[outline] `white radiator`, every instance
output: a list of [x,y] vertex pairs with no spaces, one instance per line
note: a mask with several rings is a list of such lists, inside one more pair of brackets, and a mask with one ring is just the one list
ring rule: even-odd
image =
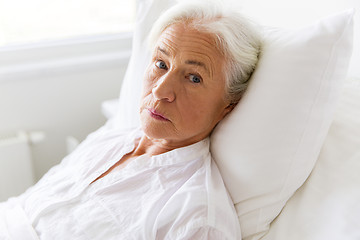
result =
[[34,175],[34,171],[31,154],[31,144],[41,141],[44,137],[44,133],[38,132],[27,133],[23,131],[20,131],[12,136],[0,137],[0,201],[4,201],[10,197],[19,195],[25,191],[29,187],[33,185],[35,181]]

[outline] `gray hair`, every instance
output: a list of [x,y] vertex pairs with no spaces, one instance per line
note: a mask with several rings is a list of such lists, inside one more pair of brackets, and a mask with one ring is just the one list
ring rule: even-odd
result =
[[250,77],[255,68],[260,50],[261,42],[261,38],[256,26],[248,19],[243,16],[238,12],[230,9],[230,6],[226,6],[219,1],[205,1],[193,0],[191,1],[182,1],[165,12],[160,17],[153,26],[149,35],[149,43],[151,48],[155,47],[156,42],[164,30],[169,26],[175,23],[184,22],[191,24],[191,27],[200,31],[206,32],[214,36],[218,49],[227,61],[224,70],[226,85],[226,90],[225,97],[230,103],[235,104],[240,100],[248,85]]

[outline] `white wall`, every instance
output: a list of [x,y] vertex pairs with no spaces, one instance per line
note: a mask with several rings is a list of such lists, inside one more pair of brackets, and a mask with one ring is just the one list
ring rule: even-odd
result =
[[106,100],[118,97],[120,91],[121,83],[126,68],[130,53],[131,39],[128,34],[124,39],[114,38],[99,39],[65,43],[55,43],[48,46],[31,46],[23,48],[0,49],[0,136],[10,134],[19,129],[27,131],[44,131],[46,135],[46,140],[33,146],[33,158],[36,179],[40,178],[49,168],[58,163],[66,154],[65,138],[71,135],[82,141],[91,132],[103,125],[106,119],[101,112],[101,103]]
[[349,70],[349,77],[360,77],[360,0],[299,0],[295,1],[279,0],[244,0],[242,1],[238,1],[237,5],[240,5],[245,13],[260,24],[269,26],[286,27],[284,28],[300,27],[304,25],[309,24],[323,17],[351,8],[355,8],[356,12],[354,19],[354,48],[351,62]]

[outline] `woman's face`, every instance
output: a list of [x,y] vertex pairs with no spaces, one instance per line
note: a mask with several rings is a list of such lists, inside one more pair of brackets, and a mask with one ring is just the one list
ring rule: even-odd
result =
[[158,140],[169,146],[176,147],[186,146],[201,140],[208,136],[217,123],[230,111],[229,103],[224,100],[225,86],[225,79],[223,69],[225,63],[224,58],[216,48],[214,39],[208,33],[202,33],[190,28],[183,24],[178,23],[168,27],[159,38],[154,50],[151,62],[146,71],[140,114],[143,131],[149,138]]

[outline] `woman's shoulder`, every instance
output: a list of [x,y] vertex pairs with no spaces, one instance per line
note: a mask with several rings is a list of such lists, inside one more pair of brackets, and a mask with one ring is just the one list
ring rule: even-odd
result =
[[[219,171],[214,161],[209,154],[203,164],[174,194],[164,206],[158,217],[159,231],[164,232],[170,229],[175,234],[179,234],[184,231],[190,234],[204,234],[208,232],[218,235],[222,233],[227,236],[233,236],[229,239],[240,239],[240,229],[234,206],[223,182]],[[219,239],[228,239],[225,237]]]

